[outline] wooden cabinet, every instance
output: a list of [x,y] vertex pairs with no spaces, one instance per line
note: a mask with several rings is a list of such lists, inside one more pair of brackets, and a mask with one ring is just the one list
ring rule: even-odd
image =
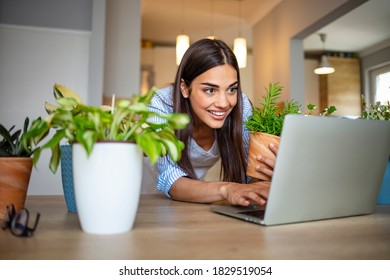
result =
[[336,70],[334,73],[326,75],[319,75],[320,95],[320,108],[321,112],[325,108],[331,105],[337,106],[337,112],[333,115],[340,116],[361,116],[361,97],[362,93],[361,88],[361,83],[360,64],[359,59],[354,58],[350,58],[328,57],[328,61]]

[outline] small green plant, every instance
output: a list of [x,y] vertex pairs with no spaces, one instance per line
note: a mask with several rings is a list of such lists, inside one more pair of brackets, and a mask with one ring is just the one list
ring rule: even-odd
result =
[[383,120],[390,120],[390,101],[387,101],[387,104],[381,104],[380,102],[376,102],[373,106],[372,104],[368,105],[366,100],[364,96],[362,96],[362,103],[363,109],[361,117],[362,119]]
[[252,114],[244,124],[248,130],[255,132],[261,132],[270,134],[280,136],[283,124],[284,118],[287,114],[300,114],[300,107],[297,102],[293,101],[287,102],[283,109],[280,110],[276,102],[280,99],[282,91],[282,86],[279,85],[279,83],[270,83],[266,91],[266,95],[262,97],[262,100],[259,100],[260,107],[254,106]]
[[[329,116],[333,114],[333,113],[337,111],[336,107],[334,106],[330,106],[326,108],[318,115],[321,116]],[[315,110],[317,108],[316,105],[310,103],[308,104],[307,105],[307,109],[310,111],[306,114],[309,116],[313,115],[313,110]]]
[[[28,129],[29,125],[29,119],[30,118],[26,117],[24,122],[23,131],[21,129],[14,131],[15,125],[13,125],[10,129],[6,129],[1,123],[0,126],[0,136],[3,138],[0,142],[0,157],[30,157],[34,152],[32,143],[31,139],[26,138],[26,133]],[[22,138],[24,138],[25,145],[22,145]]]
[[[278,83],[270,83],[266,89],[266,93],[259,102],[260,107],[254,106],[253,109],[252,114],[244,124],[247,129],[253,132],[260,132],[280,136],[281,134],[285,116],[289,114],[302,114],[301,109],[302,105],[299,105],[295,100],[289,100],[282,109],[278,107],[277,102],[281,97],[283,87]],[[322,111],[321,116],[328,116],[336,111],[336,106],[331,106]],[[317,106],[309,103],[306,107],[309,111],[307,115],[312,115]]]
[[[175,135],[175,130],[184,128],[190,122],[187,114],[159,114],[149,111],[148,105],[156,90],[155,87],[145,95],[134,94],[130,100],[120,100],[115,107],[108,110],[104,108],[84,105],[81,101],[73,97],[67,97],[63,94],[55,98],[59,105],[50,109],[45,105],[46,110],[51,114],[46,118],[33,121],[31,128],[26,135],[39,143],[53,128],[55,132],[51,139],[33,152],[33,163],[37,162],[43,149],[50,148],[52,153],[50,161],[50,169],[55,173],[59,164],[61,154],[60,143],[64,138],[70,143],[79,142],[84,148],[89,156],[96,142],[107,142],[107,141],[136,143],[150,159],[153,165],[159,157],[169,154],[173,161],[179,161],[184,145]],[[61,88],[55,85],[53,90],[63,92],[67,87]],[[151,121],[152,117],[162,121],[155,123]]]

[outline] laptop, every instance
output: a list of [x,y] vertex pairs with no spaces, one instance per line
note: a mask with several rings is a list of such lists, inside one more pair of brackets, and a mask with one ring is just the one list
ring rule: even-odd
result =
[[211,211],[265,226],[310,221],[368,214],[374,212],[383,177],[390,153],[390,121],[338,118],[340,117],[323,117],[296,115],[288,115],[285,119],[268,200],[265,209],[254,204],[248,207],[219,205],[211,207]]

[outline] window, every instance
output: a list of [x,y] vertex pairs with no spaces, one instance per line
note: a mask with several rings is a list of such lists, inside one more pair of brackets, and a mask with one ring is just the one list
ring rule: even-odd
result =
[[370,90],[371,94],[370,98],[373,102],[372,103],[380,102],[382,104],[386,104],[384,103],[390,102],[390,65],[387,65],[370,71]]

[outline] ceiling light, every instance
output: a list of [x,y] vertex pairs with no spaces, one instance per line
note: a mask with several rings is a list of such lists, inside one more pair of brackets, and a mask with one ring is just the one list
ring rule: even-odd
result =
[[239,4],[239,34],[238,38],[234,39],[234,44],[233,51],[237,59],[238,64],[239,68],[245,68],[247,64],[247,46],[246,39],[241,36],[241,4],[242,0],[238,0]]
[[189,47],[190,42],[189,41],[189,36],[184,34],[180,34],[182,35],[178,35],[176,39],[176,64],[179,65],[184,54]]
[[[321,60],[319,65],[314,71],[314,73],[319,75],[328,74],[335,72],[335,68],[331,66],[329,62],[328,61],[327,57],[324,53],[321,57]],[[323,45],[323,54],[325,51],[325,46],[326,34],[322,33],[319,34],[319,35]]]
[[322,55],[321,60],[319,65],[314,71],[315,74],[320,74],[318,75],[325,74],[330,74],[334,72],[335,72],[335,68],[332,67],[329,63],[326,55]]
[[247,63],[247,48],[246,39],[241,37],[239,37],[234,39],[234,46],[233,51],[236,57],[238,64],[239,68],[245,68]]

